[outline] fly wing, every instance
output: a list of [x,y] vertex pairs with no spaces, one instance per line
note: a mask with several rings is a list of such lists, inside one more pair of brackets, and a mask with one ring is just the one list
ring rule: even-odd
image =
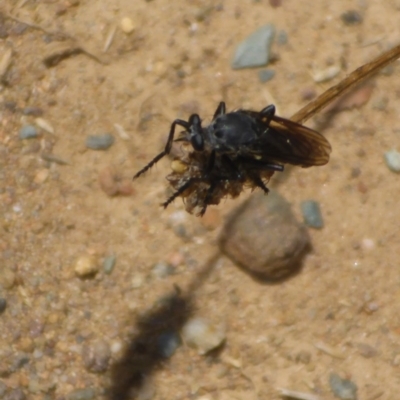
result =
[[250,115],[260,124],[265,125],[265,129],[259,138],[259,140],[248,148],[249,152],[259,156],[264,160],[272,160],[283,163],[287,163],[304,167],[325,165],[329,160],[329,156],[331,152],[331,146],[325,137],[316,131],[290,120],[276,116],[273,117],[269,124],[266,116],[256,112],[250,112]]

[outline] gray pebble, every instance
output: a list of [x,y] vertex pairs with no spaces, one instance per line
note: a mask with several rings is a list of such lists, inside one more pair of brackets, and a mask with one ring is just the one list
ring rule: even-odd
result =
[[1,314],[5,311],[7,304],[7,302],[5,298],[0,298],[0,314]]
[[87,136],[86,141],[86,147],[90,149],[97,150],[106,150],[112,146],[114,142],[114,137],[113,135],[109,133],[104,133],[106,134],[91,135]]
[[201,317],[195,317],[188,320],[182,328],[181,334],[184,342],[190,346],[197,348],[198,352],[203,355],[221,346],[226,341],[226,325],[220,322],[216,324]]
[[160,335],[157,340],[157,348],[158,352],[162,357],[166,358],[170,358],[175,352],[181,344],[181,341],[179,335],[175,332],[165,332]]
[[25,115],[29,115],[39,117],[43,115],[44,114],[43,109],[39,108],[41,107],[30,106],[28,107],[23,108],[22,113]]
[[358,11],[354,10],[349,10],[340,15],[342,20],[346,25],[355,25],[360,24],[363,22],[363,18],[361,14]]
[[30,359],[30,358],[27,354],[23,352],[18,352],[15,357],[12,361],[12,363],[10,367],[10,370],[14,372],[20,369],[25,365],[29,363]]
[[25,394],[21,388],[17,387],[18,388],[13,389],[6,394],[3,398],[5,400],[24,400],[27,398]]
[[5,382],[0,381],[0,399],[4,399],[2,398],[4,397],[7,390],[7,385],[3,383]]
[[92,372],[100,373],[106,371],[108,367],[111,355],[110,345],[104,340],[98,340],[85,346],[84,345],[82,352],[82,357],[83,363],[86,369]]
[[163,262],[159,262],[154,266],[152,270],[152,274],[155,278],[160,279],[166,278],[174,273],[174,268],[170,264]]
[[38,132],[35,126],[31,125],[24,125],[19,131],[19,139],[23,140],[27,139],[31,139],[39,137],[38,136]]
[[96,397],[95,389],[91,388],[83,388],[85,389],[81,389],[73,390],[75,391],[69,393],[66,397],[67,400],[90,400]]
[[313,200],[306,200],[301,203],[301,209],[304,221],[307,226],[314,228],[319,229],[323,228],[324,224],[320,208],[319,203]]
[[400,172],[400,153],[394,149],[389,151],[384,154],[384,158],[387,166],[393,172]]
[[271,69],[263,69],[258,72],[259,80],[263,83],[268,81],[272,79],[275,75],[275,71]]
[[268,196],[258,193],[250,197],[228,220],[223,229],[219,240],[221,251],[257,278],[268,280],[280,279],[292,274],[299,268],[301,257],[310,244],[310,238],[304,225],[298,222],[293,214],[289,203],[275,191],[271,191]]
[[237,69],[258,67],[267,65],[270,59],[270,48],[275,32],[275,28],[273,24],[268,24],[259,29],[238,45],[231,65],[232,69]]
[[278,45],[286,45],[288,41],[288,35],[286,31],[282,30],[280,32],[279,30],[276,41]]
[[357,393],[358,387],[351,381],[346,379],[342,379],[340,376],[335,373],[331,373],[329,377],[329,382],[331,389],[335,396],[343,400],[357,400]]
[[106,274],[111,274],[114,268],[116,260],[116,256],[114,255],[110,255],[105,258],[103,262],[103,269]]

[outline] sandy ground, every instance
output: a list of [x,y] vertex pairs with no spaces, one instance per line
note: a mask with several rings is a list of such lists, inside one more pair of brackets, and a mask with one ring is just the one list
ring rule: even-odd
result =
[[[172,119],[186,117],[196,110],[205,120],[211,117],[219,101],[225,100],[229,109],[244,107],[258,110],[273,102],[282,116],[289,117],[306,103],[303,94],[312,90],[319,94],[357,67],[399,42],[400,3],[395,0],[340,0],[336,1],[282,0],[282,6],[273,8],[267,0],[187,1],[17,1],[4,0],[0,10],[32,25],[28,27],[3,16],[0,25],[9,33],[0,40],[0,56],[12,48],[11,64],[3,77],[0,95],[0,207],[1,295],[8,303],[0,319],[0,378],[3,397],[24,393],[27,399],[74,398],[77,389],[93,388],[96,398],[110,398],[110,392],[127,399],[134,397],[127,381],[140,386],[141,399],[279,399],[279,387],[313,394],[319,399],[334,399],[328,383],[332,371],[358,385],[358,399],[396,399],[400,390],[399,243],[399,176],[389,171],[382,158],[385,151],[399,147],[400,123],[398,116],[400,78],[398,64],[375,76],[372,97],[366,105],[339,113],[323,130],[334,149],[328,166],[294,171],[284,183],[277,175],[271,182],[292,204],[299,218],[300,201],[311,198],[320,202],[326,226],[321,230],[310,230],[313,246],[300,274],[277,285],[264,285],[257,283],[225,257],[219,256],[207,278],[198,277],[211,256],[218,252],[216,238],[227,212],[247,198],[248,194],[212,209],[210,230],[202,220],[185,213],[180,199],[165,211],[158,204],[166,198],[168,160],[164,160],[134,184],[132,196],[108,197],[98,184],[101,171],[112,166],[119,175],[128,179],[162,148]],[[153,312],[158,300],[174,292],[174,286],[197,288],[189,310],[184,298],[173,315],[193,313],[227,325],[226,346],[214,357],[201,356],[194,350],[182,345],[168,361],[149,360],[143,375],[135,375],[123,369],[141,352],[135,341],[143,333],[137,317]],[[288,33],[287,45],[273,44],[275,78],[261,84],[256,70],[232,71],[230,64],[236,44],[267,22]],[[26,107],[40,107],[54,134],[42,129],[40,138],[22,141],[18,137],[19,129],[37,118],[20,112]],[[94,373],[87,365],[81,351],[96,342],[111,350],[111,363],[106,372]],[[117,141],[107,152],[85,149],[86,135],[111,132]],[[77,260],[88,254],[100,268],[94,279],[81,279],[74,274]],[[312,75],[333,65],[340,67],[340,73],[328,83],[315,84]],[[49,68],[42,62],[61,48],[80,50]],[[346,27],[339,15],[353,8],[363,16],[363,23]],[[157,277],[152,270],[158,262],[170,262],[175,272],[164,278]],[[100,264],[113,253],[117,260],[112,274],[106,274]],[[129,36],[120,30],[121,18],[128,16],[136,29]],[[42,159],[43,151],[68,162],[67,166]]]

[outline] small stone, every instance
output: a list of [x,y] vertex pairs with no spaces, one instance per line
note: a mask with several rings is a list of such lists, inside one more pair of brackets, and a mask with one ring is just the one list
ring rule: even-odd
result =
[[2,314],[5,310],[7,306],[7,302],[5,298],[0,297],[0,314]]
[[286,45],[288,42],[288,35],[286,31],[284,30],[280,30],[282,31],[279,31],[277,36],[276,41],[278,45]]
[[342,379],[340,376],[335,373],[331,373],[329,378],[329,382],[331,389],[335,396],[343,400],[357,400],[357,393],[358,387],[351,381],[346,379]]
[[206,212],[201,219],[201,222],[204,227],[208,230],[214,230],[219,227],[222,223],[222,219],[220,211],[216,208],[212,208],[211,207],[207,208]]
[[163,333],[158,337],[157,342],[158,353],[164,358],[170,358],[181,344],[181,341],[179,335],[175,332],[165,332],[167,333]]
[[271,7],[276,8],[281,6],[282,5],[282,1],[284,0],[269,0],[269,3]]
[[43,168],[37,172],[34,178],[34,182],[37,184],[42,184],[46,181],[49,176],[50,172],[49,169],[45,168]]
[[96,393],[94,389],[92,388],[86,388],[82,389],[77,389],[72,392],[71,392],[66,396],[66,400],[91,400],[95,398],[96,397]]
[[7,385],[1,381],[0,382],[0,399],[3,399],[5,394],[7,390]]
[[155,278],[160,279],[166,278],[174,273],[174,267],[170,264],[163,262],[159,262],[154,266],[152,270],[152,274]]
[[236,69],[258,67],[267,65],[270,59],[270,48],[275,32],[275,27],[271,24],[267,24],[252,34],[250,36],[237,46],[234,58],[231,64],[232,69]]
[[358,343],[357,346],[359,352],[363,357],[367,358],[371,358],[375,357],[378,353],[378,351],[373,347],[367,344],[363,343]]
[[19,388],[12,389],[8,392],[4,398],[4,400],[23,400],[27,399],[27,397],[21,388],[17,387]]
[[347,25],[357,25],[362,23],[363,22],[363,18],[359,12],[355,10],[349,10],[341,14],[341,18],[343,22]]
[[90,255],[83,255],[78,258],[75,264],[75,273],[80,277],[86,277],[90,275],[93,275],[97,273],[99,269],[99,266],[94,256]]
[[319,203],[313,200],[306,200],[301,203],[301,208],[304,222],[307,226],[318,229],[322,229],[324,225]]
[[15,274],[11,269],[7,268],[3,268],[1,273],[0,276],[0,286],[5,289],[10,289],[14,286],[16,279]]
[[225,341],[226,335],[225,326],[222,324],[214,325],[205,319],[201,318],[192,318],[182,327],[182,337],[185,343],[198,349],[199,354],[204,354],[220,346]]
[[263,83],[271,80],[275,75],[275,71],[271,69],[263,69],[258,72],[259,80]]
[[297,353],[295,357],[296,362],[299,362],[305,364],[309,364],[311,360],[311,354],[309,351],[303,350]]
[[38,136],[38,132],[35,126],[31,125],[26,125],[22,127],[19,132],[19,139],[23,140],[27,139],[31,139],[39,137]]
[[34,343],[32,339],[28,337],[22,337],[19,343],[19,349],[25,353],[29,353],[33,352],[34,348]]
[[10,369],[14,372],[20,369],[30,362],[30,359],[28,355],[22,352],[18,353],[17,354],[13,360]]
[[42,108],[33,106],[29,106],[22,109],[22,113],[25,115],[34,116],[38,117],[43,115],[44,113]]
[[110,255],[105,258],[103,262],[103,269],[105,273],[109,275],[112,271],[115,265],[116,260],[116,256],[114,255]]
[[83,347],[82,354],[82,358],[85,368],[89,371],[97,373],[105,372],[108,368],[111,356],[111,352],[109,344],[103,340],[98,340]]
[[316,97],[317,94],[314,88],[309,87],[305,87],[307,88],[302,89],[300,93],[301,98],[305,101],[309,101]]
[[275,191],[271,191],[268,196],[261,193],[254,194],[232,214],[223,228],[219,241],[221,251],[250,273],[263,280],[276,280],[292,274],[299,269],[301,257],[310,244],[310,240],[307,230],[304,225],[299,223],[293,214],[289,203]]
[[133,32],[136,28],[136,27],[132,19],[128,17],[124,17],[121,21],[120,25],[121,29],[124,33],[129,34]]
[[138,275],[134,275],[131,282],[131,286],[133,289],[137,289],[143,286],[143,285],[145,281],[144,277],[142,275],[136,274]]
[[110,166],[107,166],[100,171],[99,176],[99,183],[101,188],[107,195],[111,197],[117,195],[118,193],[118,182],[116,178],[116,172],[114,168]]
[[91,135],[87,136],[86,141],[86,147],[93,150],[106,150],[112,146],[114,142],[114,137],[113,135],[109,133],[104,133],[106,134]]
[[316,83],[320,83],[328,81],[332,79],[338,75],[340,73],[341,69],[338,65],[334,65],[322,70],[320,70],[313,73],[313,78]]
[[52,125],[46,120],[40,117],[39,117],[35,119],[35,121],[36,125],[48,133],[53,134],[54,134],[54,129]]
[[393,172],[399,173],[400,171],[400,152],[397,152],[399,151],[393,149],[389,151],[384,154],[384,158],[387,166]]

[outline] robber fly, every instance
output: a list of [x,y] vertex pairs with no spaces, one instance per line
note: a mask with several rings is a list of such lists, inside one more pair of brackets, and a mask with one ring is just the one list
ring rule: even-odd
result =
[[[285,163],[306,167],[323,165],[328,162],[331,149],[329,142],[318,132],[292,121],[275,115],[275,106],[269,105],[259,112],[247,110],[238,110],[226,113],[225,103],[221,101],[210,124],[204,128],[198,114],[192,114],[188,121],[177,119],[172,123],[166,145],[163,151],[151,160],[146,166],[136,173],[134,179],[140,176],[171,151],[173,142],[181,142],[186,149],[186,154],[175,161],[172,172],[167,178],[175,191],[163,204],[165,208],[177,197],[182,196],[190,213],[196,208],[200,209],[197,215],[203,215],[208,205],[217,204],[224,196],[237,197],[245,187],[259,188],[268,193],[266,183],[275,171],[283,171]],[[184,131],[175,139],[176,126],[184,127]]]

